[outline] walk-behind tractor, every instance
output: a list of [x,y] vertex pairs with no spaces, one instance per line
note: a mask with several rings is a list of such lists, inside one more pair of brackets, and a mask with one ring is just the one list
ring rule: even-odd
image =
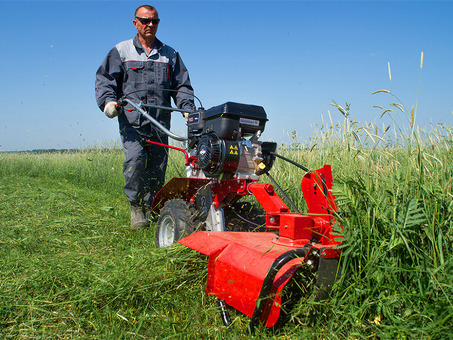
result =
[[[165,247],[177,242],[208,256],[207,294],[218,297],[222,319],[225,325],[230,325],[227,305],[250,317],[252,331],[260,322],[269,328],[275,326],[290,303],[291,287],[301,288],[309,284],[303,280],[312,280],[316,299],[326,298],[338,272],[339,251],[335,247],[340,243],[333,233],[333,225],[337,222],[334,215],[337,209],[335,199],[331,192],[332,184],[331,168],[328,164],[317,170],[312,171],[276,153],[276,143],[258,141],[268,119],[263,107],[229,102],[206,110],[202,108],[189,113],[187,138],[178,136],[169,131],[146,113],[145,108],[165,109],[169,108],[140,104],[124,99],[123,104],[129,104],[172,138],[186,143],[184,149],[162,144],[162,146],[180,150],[185,154],[187,176],[172,178],[158,193],[154,199],[152,209],[158,216],[156,234],[157,247]],[[301,187],[308,209],[308,214],[302,215],[269,173],[277,157],[307,171],[301,182]],[[261,175],[267,175],[272,184],[262,183],[258,180]],[[261,208],[244,197],[252,194],[259,203]],[[277,194],[276,188],[291,207],[292,211]],[[186,111],[170,108],[174,111]]]

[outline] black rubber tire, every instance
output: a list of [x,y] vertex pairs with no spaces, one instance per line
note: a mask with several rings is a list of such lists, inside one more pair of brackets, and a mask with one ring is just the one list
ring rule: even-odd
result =
[[181,199],[174,199],[166,202],[164,206],[161,210],[157,221],[156,236],[156,247],[161,248],[170,246],[184,237],[189,235],[196,231],[191,221],[194,211],[187,202]]

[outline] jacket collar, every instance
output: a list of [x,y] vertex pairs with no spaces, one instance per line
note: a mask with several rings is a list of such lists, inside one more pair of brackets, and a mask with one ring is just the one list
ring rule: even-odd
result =
[[[151,51],[150,50],[150,55],[154,54],[155,53],[163,47],[163,43],[156,37]],[[139,39],[138,34],[133,38],[133,44],[136,48],[140,49],[146,53],[146,51],[143,47]]]

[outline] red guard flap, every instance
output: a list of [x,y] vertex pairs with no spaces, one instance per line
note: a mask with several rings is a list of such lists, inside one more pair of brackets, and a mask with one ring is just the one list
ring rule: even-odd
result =
[[209,256],[223,249],[231,243],[239,243],[249,247],[256,248],[258,244],[267,245],[278,236],[271,232],[259,233],[253,233],[253,239],[250,239],[250,233],[236,232],[231,232],[199,231],[184,238],[177,242],[187,247]]

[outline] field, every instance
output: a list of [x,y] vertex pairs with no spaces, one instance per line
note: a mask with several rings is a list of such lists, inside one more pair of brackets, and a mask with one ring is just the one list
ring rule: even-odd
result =
[[[382,130],[373,125],[361,125],[349,119],[346,108],[338,107],[345,117],[344,124],[325,123],[308,141],[299,141],[295,132],[292,141],[280,149],[279,153],[311,169],[331,164],[334,177],[334,191],[339,205],[342,241],[341,275],[329,300],[316,303],[309,293],[292,309],[289,322],[281,329],[259,329],[252,337],[248,330],[249,318],[231,310],[232,326],[229,330],[222,325],[214,298],[205,294],[207,260],[204,256],[179,245],[164,249],[154,248],[154,225],[147,230],[131,231],[129,227],[129,208],[122,193],[122,151],[118,149],[91,149],[67,152],[0,153],[0,269],[0,339],[252,339],[369,339],[453,339],[453,156],[453,128],[436,124],[428,132],[415,128]],[[299,187],[303,171],[277,160],[271,173],[303,211],[304,203]],[[184,171],[181,156],[172,151],[172,156],[180,171]],[[167,178],[175,176],[176,172],[170,163]]]

